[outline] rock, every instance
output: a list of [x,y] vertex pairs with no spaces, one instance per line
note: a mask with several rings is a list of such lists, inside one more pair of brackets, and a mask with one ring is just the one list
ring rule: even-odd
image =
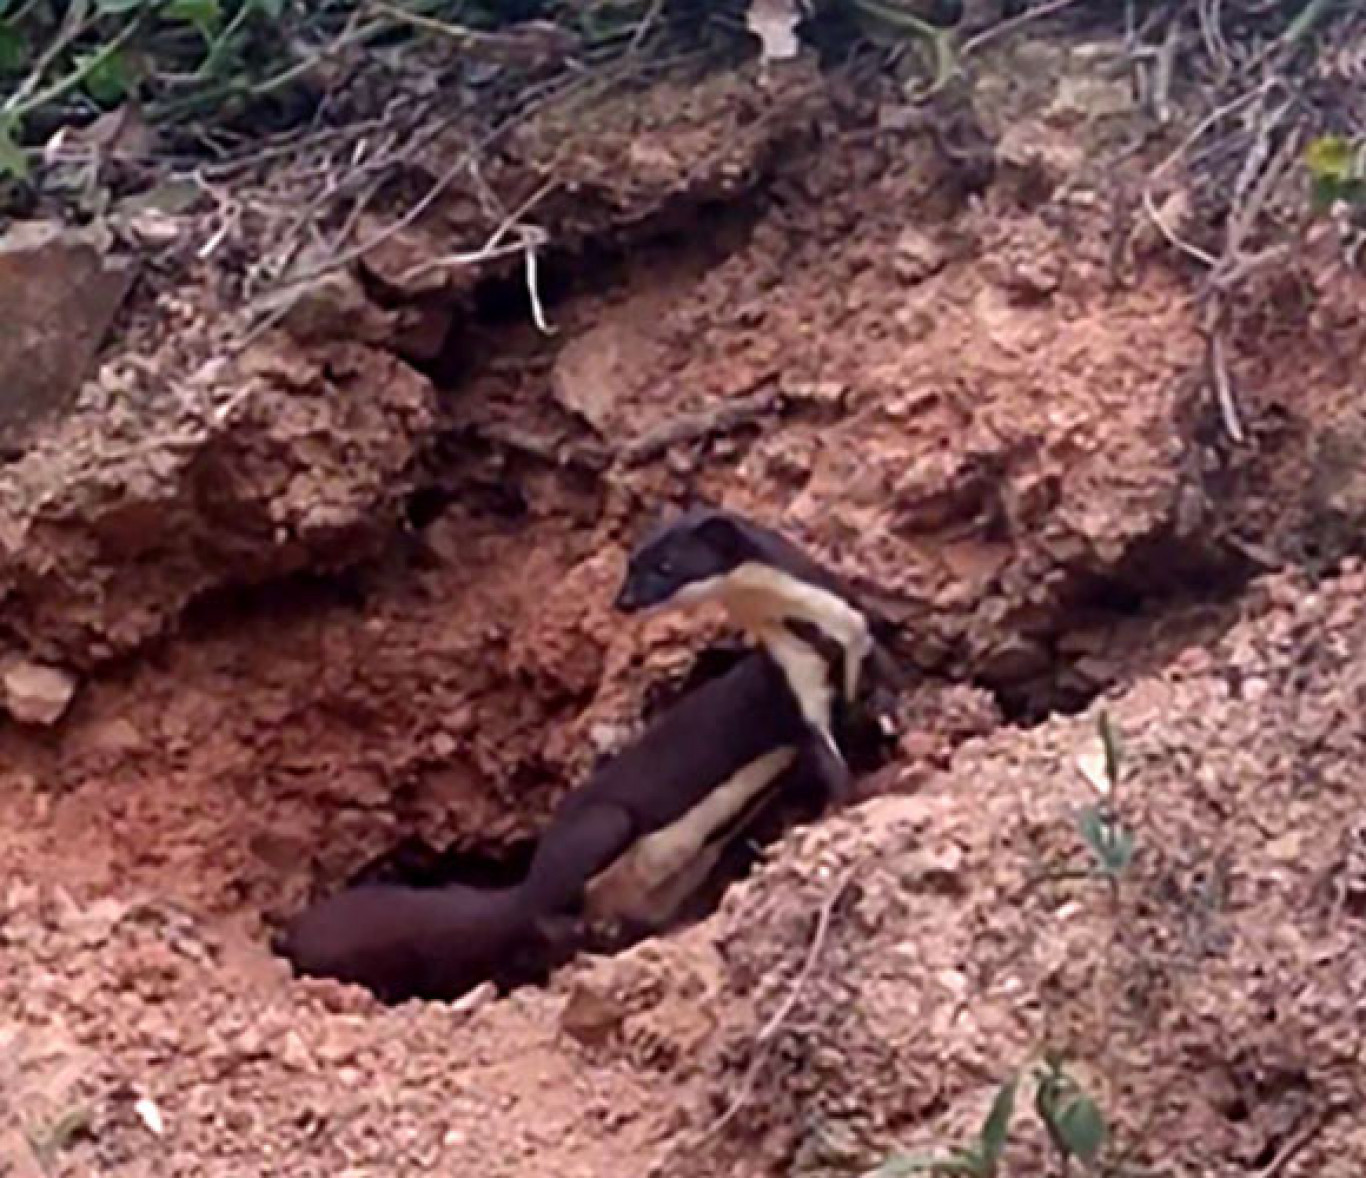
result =
[[73,676],[57,668],[21,660],[11,664],[4,672],[2,681],[5,707],[14,718],[23,723],[49,725],[56,723],[66,711],[75,693],[77,682]]
[[451,1010],[458,1013],[471,1013],[490,1005],[497,997],[497,989],[493,982],[485,981],[459,997],[451,1003]]
[[1044,118],[1051,126],[1062,129],[1073,130],[1089,122],[1130,114],[1134,109],[1133,95],[1127,79],[1113,81],[1089,74],[1063,75],[1059,80],[1053,101],[1044,112]]
[[1048,653],[1040,643],[1020,635],[1008,635],[983,655],[979,668],[980,674],[993,683],[1018,683],[1045,672],[1049,668],[1050,660]]
[[1016,303],[1040,302],[1047,299],[1060,288],[1066,269],[1066,254],[1053,234],[1040,219],[1034,218],[1015,227],[1000,249],[992,265],[996,279]]
[[1030,206],[1036,206],[1045,200],[1083,166],[1086,158],[1085,149],[1079,145],[1075,134],[1041,127],[1034,121],[1022,121],[1004,129],[996,146],[999,182],[1003,193]]
[[1355,523],[1366,517],[1366,476],[1363,472],[1363,461],[1366,457],[1366,416],[1346,409],[1331,424],[1311,440],[1312,475],[1308,490],[1308,497],[1315,510]]
[[358,339],[364,342],[383,343],[395,333],[395,317],[370,301],[359,281],[347,270],[339,269],[318,276],[296,287],[288,287],[264,303],[268,308],[284,308],[281,326],[296,340],[302,343],[315,343],[335,339]]
[[291,1071],[314,1071],[313,1054],[297,1030],[285,1031],[284,1041],[280,1045],[280,1062]]
[[648,344],[629,329],[609,321],[601,323],[566,342],[557,356],[551,376],[551,393],[559,404],[582,419],[601,435],[607,435],[619,424],[619,405],[630,396],[635,377],[648,353]]
[[602,722],[591,725],[588,734],[590,744],[597,755],[605,755],[617,752],[631,737],[631,728],[627,724]]
[[965,888],[964,853],[961,847],[953,844],[947,844],[942,847],[917,851],[906,857],[898,866],[898,873],[901,883],[910,890],[951,894],[960,894]]
[[8,446],[22,445],[34,423],[58,414],[71,405],[136,275],[131,263],[106,257],[95,234],[41,222],[18,223],[0,238],[0,321],[6,328],[0,335],[0,371],[5,377],[4,399],[0,401],[0,439]]
[[94,751],[117,756],[131,754],[145,747],[146,741],[141,731],[130,721],[122,716],[95,722],[86,729],[82,743]]
[[575,983],[560,1014],[560,1029],[568,1036],[586,1046],[600,1045],[611,1039],[620,1029],[626,1014],[624,1006],[614,998],[579,980]]
[[947,259],[944,249],[927,233],[915,227],[910,227],[903,231],[897,239],[893,259],[894,270],[899,280],[908,285],[919,283],[943,269]]

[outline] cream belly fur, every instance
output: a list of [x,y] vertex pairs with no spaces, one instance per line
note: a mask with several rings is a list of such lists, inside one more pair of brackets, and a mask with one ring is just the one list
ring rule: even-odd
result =
[[667,924],[684,901],[704,881],[726,844],[722,839],[707,847],[709,836],[737,817],[796,760],[796,749],[789,747],[774,750],[745,766],[675,822],[640,839],[588,883],[585,890],[585,913],[591,921],[630,920],[658,928]]
[[836,595],[765,564],[750,562],[739,566],[726,575],[686,585],[674,598],[674,603],[686,605],[710,601],[720,602],[734,621],[765,647],[784,672],[804,717],[839,754],[832,734],[831,695],[824,661],[807,645],[790,634],[782,623],[786,617],[805,620],[833,638],[844,651],[844,695],[851,702],[856,695],[862,666],[874,644],[865,616]]

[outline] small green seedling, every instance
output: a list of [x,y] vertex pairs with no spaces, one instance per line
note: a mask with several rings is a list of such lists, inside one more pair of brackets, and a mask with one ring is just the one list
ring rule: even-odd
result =
[[1036,1070],[1035,1108],[1055,1149],[1063,1162],[1064,1173],[1072,1158],[1093,1169],[1109,1133],[1104,1118],[1098,1105],[1065,1070],[1061,1058],[1050,1054]]
[[1078,816],[1078,825],[1081,835],[1102,873],[1109,879],[1118,880],[1127,869],[1132,859],[1134,843],[1132,834],[1111,817],[1103,813],[1100,807],[1088,806]]
[[1099,714],[1097,725],[1104,752],[1107,791],[1105,803],[1084,808],[1078,816],[1079,832],[1095,860],[1102,874],[1113,881],[1117,881],[1127,869],[1132,859],[1134,847],[1133,835],[1114,816],[1111,805],[1117,793],[1123,765],[1124,749],[1119,733],[1106,711]]
[[920,1173],[927,1173],[955,1178],[996,1178],[1014,1109],[1019,1079],[1018,1073],[1004,1083],[996,1094],[976,1140],[970,1145],[951,1148],[945,1155],[937,1156],[902,1154],[893,1155],[874,1173],[873,1178],[891,1178]]

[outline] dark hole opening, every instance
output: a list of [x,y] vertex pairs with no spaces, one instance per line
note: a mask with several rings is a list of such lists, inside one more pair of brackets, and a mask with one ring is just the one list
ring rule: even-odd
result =
[[456,498],[454,494],[443,487],[432,485],[417,488],[408,497],[404,505],[407,522],[415,530],[423,530],[438,519]]
[[[1256,571],[1247,558],[1235,553],[1186,551],[1175,545],[1153,543],[1136,552],[1115,575],[1095,578],[1078,586],[1057,615],[1066,620],[1062,628],[1032,635],[1047,651],[1046,665],[1018,679],[981,675],[975,682],[993,693],[1007,723],[1030,728],[1056,715],[1077,715],[1117,681],[1134,677],[1142,666],[1161,664],[1185,642],[1210,639],[1234,620],[1232,604],[1240,598]],[[1106,650],[1069,649],[1066,640],[1072,634],[1109,629],[1116,640]],[[1109,673],[1096,673],[1109,662]]]
[[348,881],[347,886],[382,883],[421,888],[435,888],[452,884],[483,889],[497,889],[515,886],[526,877],[536,846],[535,838],[522,839],[507,845],[436,849],[419,837],[410,836],[363,865]]
[[1226,1104],[1223,1110],[1225,1118],[1232,1123],[1243,1123],[1249,1119],[1251,1111],[1245,1099],[1241,1096],[1236,1096]]
[[[549,319],[572,296],[601,294],[630,287],[632,272],[656,274],[661,266],[676,266],[679,256],[703,273],[746,245],[763,203],[756,194],[711,201],[679,201],[675,207],[659,209],[652,216],[648,232],[547,247],[537,253],[536,296]],[[436,358],[416,365],[440,388],[455,390],[473,375],[484,356],[531,350],[553,352],[560,344],[541,336],[534,325],[524,259],[517,257],[477,281],[462,312],[456,315]],[[696,234],[699,224],[708,227],[705,236]]]
[[182,631],[196,638],[227,632],[251,618],[266,615],[286,621],[314,616],[328,609],[364,611],[370,595],[370,579],[365,569],[354,568],[324,573],[300,572],[275,580],[229,584],[205,593],[188,605],[183,614]]

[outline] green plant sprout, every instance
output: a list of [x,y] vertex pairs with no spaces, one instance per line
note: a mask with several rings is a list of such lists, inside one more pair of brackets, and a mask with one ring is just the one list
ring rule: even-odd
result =
[[1122,825],[1115,813],[1114,807],[1121,779],[1124,751],[1121,739],[1107,712],[1102,711],[1096,723],[1104,751],[1104,768],[1106,779],[1105,797],[1100,803],[1083,808],[1077,818],[1078,829],[1101,874],[1112,882],[1118,882],[1132,861],[1134,842],[1133,834]]
[[1094,1168],[1107,1139],[1108,1131],[1105,1120],[1098,1105],[1064,1069],[1062,1058],[1053,1053],[1045,1053],[1044,1061],[1036,1067],[1035,1109],[1059,1158],[1063,1175],[1067,1173],[1074,1158],[1088,1169]]
[[930,1174],[953,1178],[998,1178],[1015,1110],[1017,1095],[1022,1075],[1028,1075],[1035,1084],[1033,1107],[1058,1158],[1061,1171],[1066,1176],[1075,1161],[1088,1170],[1095,1170],[1110,1134],[1100,1106],[1067,1070],[1061,1054],[1046,1050],[1040,1062],[1013,1075],[1000,1086],[979,1132],[969,1144],[952,1147],[942,1154],[915,1154],[900,1152],[890,1155],[868,1178],[901,1178],[914,1174]]
[[970,1145],[951,1148],[944,1156],[899,1154],[891,1157],[875,1172],[873,1178],[890,1178],[917,1173],[929,1173],[957,1178],[995,1178],[1005,1146],[1014,1110],[1019,1078],[1017,1073],[1000,1086],[977,1137]]

